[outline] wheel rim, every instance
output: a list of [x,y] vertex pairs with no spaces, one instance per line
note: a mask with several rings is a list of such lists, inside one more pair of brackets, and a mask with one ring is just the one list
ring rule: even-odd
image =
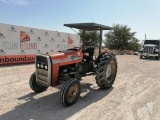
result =
[[69,90],[67,96],[68,101],[73,102],[76,98],[78,96],[79,88],[77,84],[73,85]]
[[106,71],[106,78],[108,78],[111,74],[111,65],[109,63]]
[[106,72],[106,76],[108,80],[108,81],[112,81],[115,76],[116,70],[116,65],[114,61],[111,61],[108,65]]

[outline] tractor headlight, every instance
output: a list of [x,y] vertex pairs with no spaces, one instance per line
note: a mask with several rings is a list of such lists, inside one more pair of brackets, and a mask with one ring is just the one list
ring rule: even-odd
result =
[[48,70],[48,66],[46,64],[44,68],[46,69],[44,70]]
[[39,62],[37,65],[38,69],[40,66]]
[[41,64],[41,68],[44,68],[44,66],[45,65]]
[[158,52],[158,49],[155,49],[155,52]]

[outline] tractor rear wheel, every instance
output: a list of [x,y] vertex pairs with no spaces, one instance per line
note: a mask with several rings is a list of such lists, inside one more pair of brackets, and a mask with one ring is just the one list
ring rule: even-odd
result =
[[60,99],[61,103],[65,106],[70,106],[74,104],[74,102],[75,104],[80,94],[81,90],[80,81],[75,78],[71,78],[69,79],[68,79],[66,83],[64,83],[63,87],[62,87],[60,95]]
[[36,73],[34,72],[31,76],[29,82],[30,87],[34,92],[39,93],[43,92],[44,91],[48,88],[48,86],[44,86],[37,83],[36,80]]
[[97,72],[96,73],[96,82],[98,86],[102,89],[107,89],[111,88],[115,80],[117,72],[117,62],[115,57],[111,57],[113,58],[108,58],[110,59],[106,58],[105,60],[105,58],[99,63],[99,67]]

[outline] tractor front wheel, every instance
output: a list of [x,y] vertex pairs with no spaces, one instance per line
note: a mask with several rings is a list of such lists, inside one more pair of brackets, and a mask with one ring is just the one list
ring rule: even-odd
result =
[[36,73],[34,72],[31,76],[29,82],[30,87],[34,92],[39,93],[43,92],[44,91],[48,88],[48,86],[44,86],[37,83],[36,80]]
[[107,59],[107,58],[102,60],[99,65],[99,66],[96,76],[96,82],[98,86],[102,89],[107,89],[111,88],[115,80],[117,72],[117,63],[116,58],[112,57],[113,58]]
[[66,83],[65,82],[61,90],[60,95],[60,99],[61,103],[65,106],[70,106],[74,104],[74,102],[75,104],[77,100],[80,95],[81,90],[80,81],[75,78],[72,78],[68,79]]

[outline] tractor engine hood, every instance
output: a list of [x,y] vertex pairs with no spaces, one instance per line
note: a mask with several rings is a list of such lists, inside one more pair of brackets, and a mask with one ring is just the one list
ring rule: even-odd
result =
[[83,58],[83,54],[81,50],[79,49],[77,50],[68,50],[60,52],[55,52],[49,53],[46,55],[50,56],[53,63],[54,64],[59,63],[70,64],[78,62],[81,62]]
[[59,52],[54,52],[47,54],[53,59],[61,59],[59,58],[64,59],[67,57],[63,54],[65,53]]

